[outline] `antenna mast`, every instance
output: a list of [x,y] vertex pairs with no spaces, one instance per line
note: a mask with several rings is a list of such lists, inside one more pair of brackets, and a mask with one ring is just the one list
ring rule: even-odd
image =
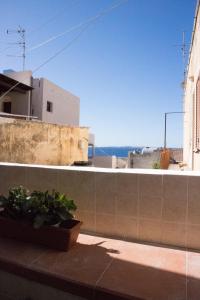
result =
[[7,32],[7,34],[11,34],[15,33],[19,34],[20,39],[16,44],[20,46],[21,49],[22,47],[22,55],[21,55],[17,57],[22,57],[23,61],[23,67],[22,69],[24,72],[25,68],[26,52],[26,46],[25,31],[26,33],[25,29],[23,29],[20,25],[17,30],[8,29]]
[[183,31],[182,40],[183,38],[182,43],[181,51],[182,50],[183,61],[184,77],[184,81],[185,83],[186,71],[186,61],[187,51],[185,39],[185,31]]

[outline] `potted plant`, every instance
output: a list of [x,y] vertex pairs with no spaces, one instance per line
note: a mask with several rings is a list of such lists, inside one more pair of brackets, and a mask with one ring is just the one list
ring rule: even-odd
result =
[[17,239],[23,241],[41,244],[53,248],[66,251],[75,244],[80,230],[81,222],[74,219],[73,213],[77,208],[73,200],[69,199],[65,195],[55,191],[51,191],[53,193],[37,191],[30,193],[24,188],[21,186],[10,189],[8,197],[0,196],[0,236]]

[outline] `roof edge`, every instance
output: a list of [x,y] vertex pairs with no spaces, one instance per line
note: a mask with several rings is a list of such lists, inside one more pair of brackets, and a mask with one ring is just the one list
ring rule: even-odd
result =
[[196,30],[197,24],[197,20],[198,14],[200,10],[200,0],[197,0],[196,8],[195,10],[195,14],[193,28],[191,42],[189,54],[187,68],[186,73],[187,71],[187,78],[188,76],[189,67],[191,59],[191,55],[193,47],[194,41],[194,37]]

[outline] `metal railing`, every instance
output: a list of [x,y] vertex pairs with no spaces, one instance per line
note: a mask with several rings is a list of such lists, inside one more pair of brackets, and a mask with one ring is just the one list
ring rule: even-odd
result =
[[37,120],[38,118],[39,117],[33,116],[24,115],[12,114],[8,113],[0,112],[0,117],[11,118],[19,119],[32,120]]

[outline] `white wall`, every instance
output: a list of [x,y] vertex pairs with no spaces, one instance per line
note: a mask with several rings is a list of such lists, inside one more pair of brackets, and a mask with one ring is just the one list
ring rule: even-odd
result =
[[41,85],[40,79],[33,79],[32,83],[33,85],[32,95],[31,106],[31,114],[34,116],[38,117],[39,120],[42,120],[43,102],[43,89]]
[[196,86],[198,78],[200,74],[200,16],[200,10],[198,9],[195,21],[194,28],[193,43],[191,48],[191,52],[188,69],[188,74],[187,74],[185,90],[184,105],[184,112],[185,110],[184,119],[184,144],[183,161],[187,164],[186,169],[200,170],[200,153],[193,153],[193,144],[194,134],[193,130],[194,118],[193,109],[194,99],[196,95]]
[[[15,92],[11,91],[8,95],[5,96],[4,101],[10,101],[12,102],[11,111],[12,114],[27,115],[29,115],[30,111],[29,102],[29,96],[31,92],[28,91],[24,93]],[[9,77],[25,84],[31,86],[32,75],[32,71],[16,72],[12,71],[14,72],[6,72],[5,75]],[[1,103],[1,111],[3,111],[3,103]]]
[[25,84],[31,86],[32,71],[20,71],[22,72],[18,71],[20,72],[6,72],[6,74],[5,75],[9,77]]
[[[31,114],[38,117],[42,121],[49,123],[64,125],[79,126],[80,110],[80,99],[76,96],[44,78],[38,79],[32,79],[32,71],[26,71],[24,72],[14,72],[6,73],[6,77],[7,76],[25,84],[33,86],[31,106]],[[23,102],[25,97],[27,99],[28,93],[24,97],[24,94],[13,93],[11,98],[14,98],[15,104],[13,104],[13,109],[12,113],[19,114],[23,114],[27,115],[29,108],[27,107],[28,103]],[[48,113],[47,108],[47,101],[52,102],[53,104],[53,111]],[[11,92],[9,96],[11,97]]]
[[3,103],[6,102],[11,102],[11,114],[24,115],[28,115],[29,111],[29,107],[28,103],[29,99],[29,92],[23,93],[14,92],[10,92],[9,94],[4,97],[0,104],[0,111],[3,111]]
[[115,168],[117,167],[117,163],[116,156],[94,156],[92,160],[93,164],[95,167],[106,168]]
[[[40,81],[41,86],[43,89],[43,93],[42,98],[43,96],[42,115],[42,119],[44,122],[75,126],[79,126],[80,103],[80,101],[78,97],[65,90],[51,82],[46,79],[42,78]],[[49,101],[53,103],[53,112],[47,112],[46,105],[47,107],[47,101]]]
[[12,109],[11,113],[13,114],[24,115],[29,115],[30,111],[29,110],[29,93],[31,92],[26,92],[25,94],[15,93],[17,92],[13,92],[11,93],[12,105]]
[[153,169],[154,162],[155,163],[160,163],[160,151],[155,151],[151,153],[137,154],[135,154],[131,152],[129,152],[128,157],[128,168],[136,168],[149,169]]

